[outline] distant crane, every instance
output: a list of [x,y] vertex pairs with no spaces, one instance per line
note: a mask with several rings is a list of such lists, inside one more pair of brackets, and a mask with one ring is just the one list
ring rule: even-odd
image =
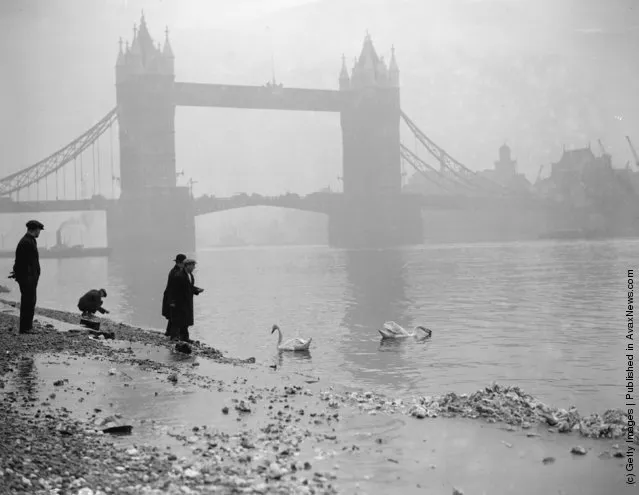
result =
[[639,157],[633,145],[629,136],[625,136],[630,148],[634,158],[635,162],[635,166],[639,169]]
[[193,180],[193,178],[189,178],[189,179],[187,182],[187,183],[189,187],[191,197],[193,197],[193,184],[196,184],[198,181]]
[[606,151],[601,140],[602,139],[598,139],[598,142],[602,155],[606,155]]

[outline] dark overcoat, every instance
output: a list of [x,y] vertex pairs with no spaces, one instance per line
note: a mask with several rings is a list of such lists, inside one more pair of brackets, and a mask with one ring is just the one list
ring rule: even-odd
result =
[[13,268],[14,277],[17,282],[22,283],[26,282],[37,286],[41,271],[40,270],[39,256],[36,238],[27,232],[19,242],[16,249],[15,258],[15,262]]
[[167,282],[165,290],[163,294],[162,307],[162,316],[166,318],[166,319],[170,319],[170,306],[171,294],[173,290],[173,278],[182,268],[176,265],[170,271],[167,278]]
[[189,276],[184,269],[180,269],[171,279],[169,297],[170,313],[171,324],[180,327],[187,327],[194,324],[193,305],[193,286]]

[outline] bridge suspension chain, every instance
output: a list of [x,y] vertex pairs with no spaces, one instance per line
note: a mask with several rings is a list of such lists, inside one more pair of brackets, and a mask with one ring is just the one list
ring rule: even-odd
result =
[[434,167],[427,163],[404,145],[400,143],[400,156],[402,160],[410,164],[416,171],[447,192],[451,193],[454,192],[443,183],[446,181],[453,181],[454,184],[459,184],[455,182],[450,177],[446,176]]
[[455,189],[463,188],[466,192],[476,195],[485,194],[485,190],[481,188],[476,184],[468,181],[462,180],[457,176],[445,173],[445,171],[439,170],[435,167],[429,164],[414,152],[404,145],[400,143],[400,157],[411,165],[414,169],[428,180],[449,193],[456,194],[457,192]]
[[101,136],[106,130],[112,126],[117,119],[117,108],[114,108],[92,127],[83,134],[67,145],[46,158],[29,167],[10,175],[0,179],[0,196],[8,195],[35,184],[44,178],[45,181],[45,188],[48,188],[46,178],[55,173],[65,165],[79,156]]
[[446,170],[465,182],[475,187],[481,188],[480,182],[484,182],[494,192],[502,194],[509,194],[508,188],[489,179],[480,176],[475,172],[469,169],[452,157],[423,133],[411,119],[402,111],[401,116],[413,134],[420,142],[440,163],[443,170]]

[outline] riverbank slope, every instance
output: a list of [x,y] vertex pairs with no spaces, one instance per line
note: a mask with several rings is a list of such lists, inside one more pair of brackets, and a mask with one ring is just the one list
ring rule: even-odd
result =
[[[194,346],[192,355],[176,352],[160,332],[148,331],[104,320],[101,329],[114,334],[115,340],[95,338],[80,329],[78,315],[52,310],[37,309],[38,333],[18,336],[16,304],[4,302],[0,314],[0,418],[1,429],[0,484],[7,493],[46,493],[58,487],[62,493],[302,493],[414,493],[451,494],[455,486],[467,493],[518,494],[555,493],[624,493],[625,486],[623,438],[624,418],[612,412],[599,416],[581,417],[577,411],[560,411],[540,403],[517,388],[492,386],[467,396],[452,394],[437,398],[417,398],[413,401],[379,396],[369,391],[337,390],[311,376],[284,374],[247,356],[237,360],[205,345]],[[127,435],[114,436],[102,431],[111,426],[132,427]]]

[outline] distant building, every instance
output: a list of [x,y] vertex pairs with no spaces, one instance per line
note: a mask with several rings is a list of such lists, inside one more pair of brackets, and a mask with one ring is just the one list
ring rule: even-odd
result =
[[595,156],[590,147],[571,150],[565,149],[559,161],[551,164],[551,173],[549,177],[538,184],[538,190],[555,199],[568,202],[575,206],[583,206],[597,204],[602,205],[609,204],[635,194],[632,182],[628,180],[630,173],[624,169],[614,169],[612,165],[611,156],[605,153],[600,156]]
[[[605,155],[598,159],[589,147],[572,150],[564,150],[562,155],[559,161],[551,164],[551,173],[550,177],[554,183],[559,186],[566,185],[572,185],[581,182],[585,174],[599,167],[611,168],[609,156]],[[604,160],[607,156],[608,160]]]
[[478,173],[482,176],[506,187],[518,190],[529,190],[531,185],[525,175],[517,172],[517,164],[516,160],[512,159],[510,146],[503,144],[499,149],[499,160],[494,162],[494,169],[485,170]]

